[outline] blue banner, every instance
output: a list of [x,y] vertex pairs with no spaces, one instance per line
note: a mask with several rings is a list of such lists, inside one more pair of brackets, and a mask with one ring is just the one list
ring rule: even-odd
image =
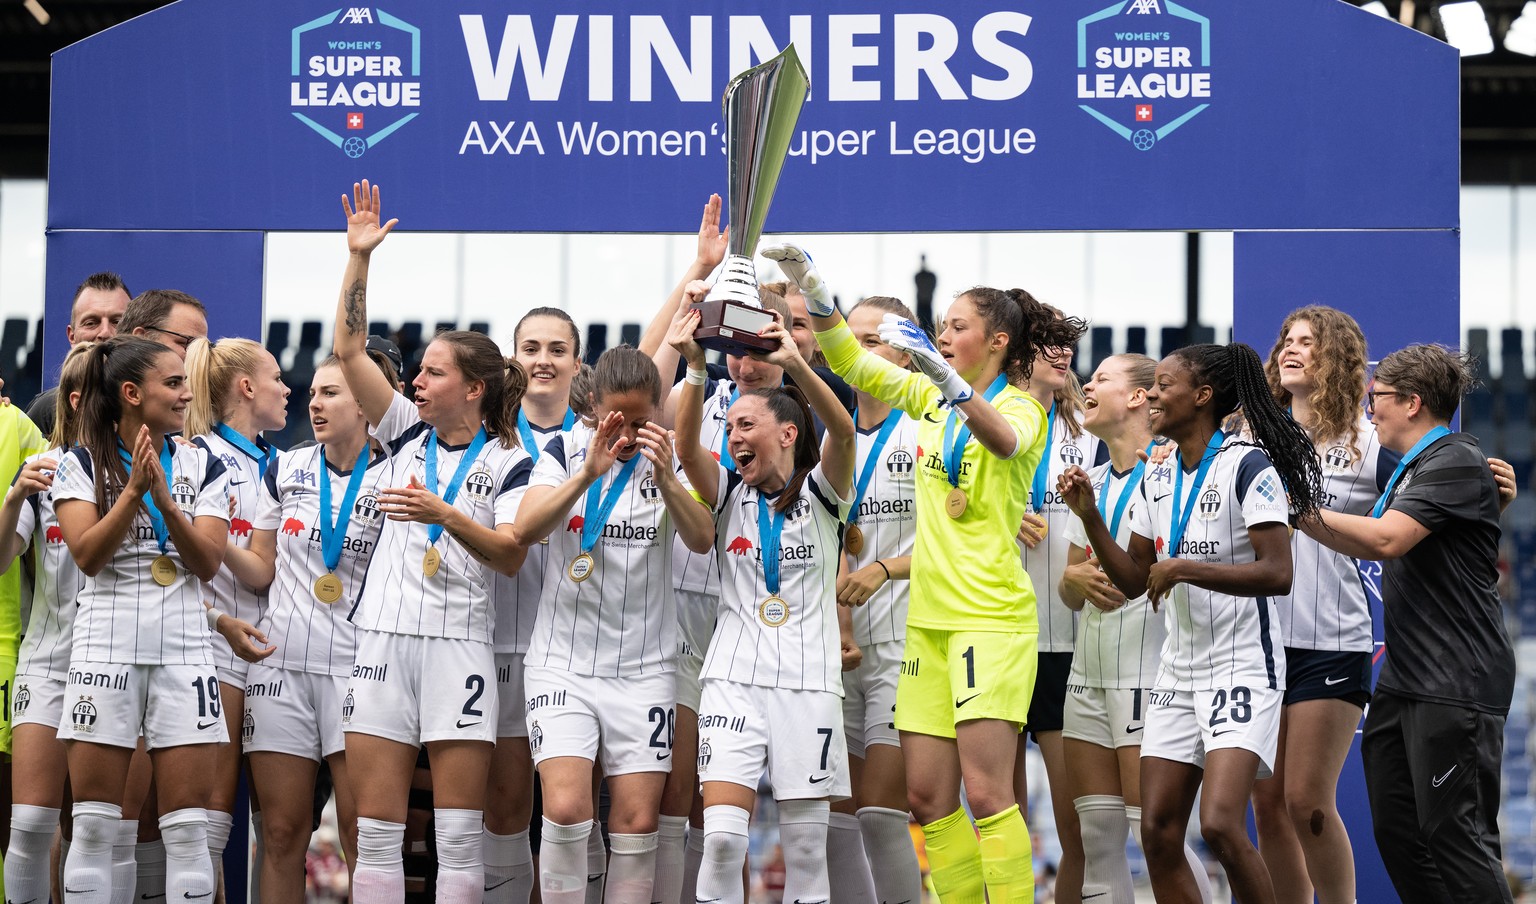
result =
[[767,226],[770,232],[1143,229],[1447,228],[1457,225],[1458,57],[1453,47],[1337,0],[1035,0],[923,3],[853,0],[735,3],[670,0],[554,7],[467,0],[399,0],[381,7],[284,0],[242,5],[181,0],[54,55],[50,228],[334,230],[340,188],[366,176],[384,185],[409,230],[628,232],[678,231],[696,222],[700,197],[726,189],[720,99],[727,78],[793,41],[813,80]]

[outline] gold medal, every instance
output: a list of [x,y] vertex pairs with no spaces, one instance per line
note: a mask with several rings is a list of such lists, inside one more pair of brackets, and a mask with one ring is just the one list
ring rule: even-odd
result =
[[178,569],[173,559],[163,554],[153,560],[150,567],[150,574],[155,583],[163,587],[168,587],[176,581],[178,574]]
[[423,558],[422,567],[424,574],[428,577],[435,576],[441,566],[442,556],[436,548],[433,546],[428,549]]
[[848,554],[856,556],[860,555],[864,548],[864,536],[862,530],[856,525],[849,525],[845,533],[844,548]]
[[581,584],[595,572],[595,559],[590,553],[582,553],[573,559],[568,567],[568,575],[574,581]]
[[789,607],[785,601],[776,595],[770,595],[759,605],[759,618],[767,626],[777,628],[787,623],[790,613]]
[[968,505],[967,493],[958,487],[953,487],[946,497],[945,503],[947,514],[953,519],[959,519],[964,513]]
[[316,579],[313,585],[313,591],[317,600],[327,605],[334,604],[343,596],[343,585],[339,578],[333,573],[328,573]]

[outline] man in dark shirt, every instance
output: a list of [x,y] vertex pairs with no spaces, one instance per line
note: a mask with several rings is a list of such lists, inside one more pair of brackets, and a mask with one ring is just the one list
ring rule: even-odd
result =
[[[70,321],[64,330],[71,345],[108,339],[115,335],[131,298],[131,294],[118,274],[104,271],[90,275],[77,287],[72,304]],[[38,394],[28,405],[26,413],[46,437],[51,435],[54,422],[56,388],[50,388]]]
[[1504,629],[1497,587],[1501,497],[1493,473],[1473,436],[1450,432],[1448,424],[1475,379],[1467,358],[1436,345],[1414,345],[1389,355],[1379,364],[1367,403],[1383,446],[1404,456],[1371,518],[1323,511],[1320,520],[1301,525],[1309,535],[1338,552],[1383,563],[1383,596],[1387,658],[1366,716],[1362,752],[1377,844],[1394,886],[1404,902],[1511,902],[1503,872],[1497,822],[1503,729],[1512,698],[1515,669],[1513,649]]

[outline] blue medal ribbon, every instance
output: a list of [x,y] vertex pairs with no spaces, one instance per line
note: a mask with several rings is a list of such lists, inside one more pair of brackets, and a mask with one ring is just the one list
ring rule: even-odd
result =
[[587,489],[584,518],[581,534],[581,551],[588,554],[593,549],[642,455],[638,452],[623,464],[606,493],[602,493],[602,478],[596,481]]
[[1042,456],[1033,476],[1030,500],[1030,508],[1037,516],[1043,507],[1047,491],[1047,483],[1052,448],[1054,427],[1056,422],[1057,401],[1053,398],[1047,419],[1047,442]]
[[[166,521],[154,502],[150,491],[146,491],[141,500],[146,507],[162,556],[166,553],[169,541],[169,533]],[[172,448],[173,439],[166,437],[160,453],[160,462],[169,488],[171,478],[173,457]],[[132,457],[120,439],[118,443],[118,453],[125,470],[125,475],[132,476]]]
[[[441,493],[442,500],[451,506],[456,499],[463,482],[479,453],[487,442],[487,433],[483,424],[464,453],[447,490]],[[425,451],[425,482],[428,489],[435,493],[439,493],[437,466],[438,438],[434,428],[429,433]],[[440,524],[428,525],[428,546],[435,545],[446,527]]]
[[258,437],[255,444],[237,431],[222,423],[217,423],[214,428],[214,432],[229,443],[257,462],[259,466],[260,476],[264,478],[267,470],[274,457],[274,451],[270,445],[265,439]]
[[[883,423],[868,453],[856,483],[856,492],[852,508],[849,515],[848,524],[857,522],[858,512],[880,455],[904,412],[898,409],[893,409]],[[857,409],[853,415],[857,422]]]
[[[968,426],[960,426],[957,435],[955,429],[959,419],[958,407],[952,407],[946,421],[943,437],[944,449],[944,457],[948,480],[953,487],[958,487],[965,447],[970,440],[971,432]],[[1007,385],[1006,375],[1000,373],[985,391],[983,398],[989,402]]]
[[773,507],[767,496],[760,493],[757,513],[763,569],[766,586],[770,595],[777,596],[780,589],[780,559],[781,537],[785,516],[784,512],[769,510]]
[[[528,452],[536,466],[541,456],[543,449],[538,446],[538,440],[524,411],[520,406],[517,417],[517,427],[524,450]],[[568,406],[562,424],[562,431],[569,431],[575,424],[575,414]]]
[[1205,452],[1197,469],[1189,498],[1181,503],[1184,469],[1182,460],[1177,461],[1175,486],[1173,496],[1173,514],[1170,532],[1169,558],[1177,557],[1177,552],[1200,491],[1210,467],[1226,438],[1224,433],[1218,429],[1212,436],[1206,446]]
[[1446,426],[1437,426],[1424,435],[1400,461],[1390,479],[1385,490],[1372,509],[1371,517],[1376,518],[1381,517],[1395,488],[1408,465],[1430,445],[1439,439],[1451,433]]
[[[1107,499],[1109,487],[1113,476],[1113,467],[1107,472],[1103,492],[1099,494],[1098,507],[1101,517],[1106,519],[1110,526],[1110,538],[1117,538],[1122,518],[1130,498],[1142,481],[1145,471],[1146,462],[1139,460],[1124,483],[1111,519],[1107,512]],[[1150,454],[1156,442],[1147,444],[1146,452]]]
[[332,514],[332,498],[330,477],[327,465],[325,449],[321,446],[320,461],[319,514],[323,560],[328,572],[334,573],[339,563],[347,530],[350,525],[353,510],[369,461],[370,448],[365,442],[350,476],[339,510]]

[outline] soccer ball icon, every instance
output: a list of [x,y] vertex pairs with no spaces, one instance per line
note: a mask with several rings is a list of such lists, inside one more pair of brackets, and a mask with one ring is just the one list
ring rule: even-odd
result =
[[360,158],[366,150],[367,146],[364,140],[356,137],[352,137],[345,140],[342,145],[343,152],[350,158]]
[[1150,150],[1154,145],[1156,141],[1156,136],[1151,130],[1145,129],[1139,129],[1133,133],[1130,139],[1132,143],[1138,150],[1145,151]]

